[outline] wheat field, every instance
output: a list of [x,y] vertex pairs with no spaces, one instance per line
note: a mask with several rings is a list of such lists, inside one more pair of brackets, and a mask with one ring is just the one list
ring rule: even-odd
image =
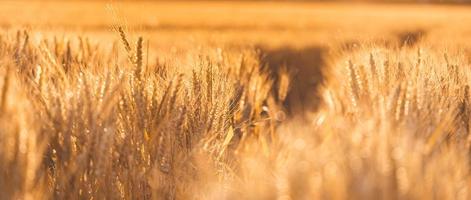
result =
[[471,199],[471,53],[471,7],[459,4],[392,4],[337,2],[173,1],[22,1],[0,1],[0,199],[317,199]]

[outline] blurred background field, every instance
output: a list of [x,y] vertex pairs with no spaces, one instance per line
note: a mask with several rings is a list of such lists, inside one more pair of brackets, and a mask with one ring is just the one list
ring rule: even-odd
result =
[[155,35],[163,46],[170,45],[180,46],[182,42],[199,41],[218,43],[247,44],[261,44],[277,47],[286,45],[299,47],[314,45],[324,45],[334,42],[339,42],[361,38],[385,38],[398,36],[409,33],[421,33],[430,38],[452,35],[457,36],[451,38],[467,40],[471,29],[466,24],[471,18],[470,7],[444,4],[375,4],[344,2],[332,2],[246,1],[64,1],[3,1],[0,5],[1,16],[0,24],[2,28],[29,27],[46,31],[71,31],[77,34],[86,33],[91,34],[95,33],[102,34],[110,33],[110,27],[116,21],[115,16],[106,8],[110,6],[125,20],[130,29],[136,32]]

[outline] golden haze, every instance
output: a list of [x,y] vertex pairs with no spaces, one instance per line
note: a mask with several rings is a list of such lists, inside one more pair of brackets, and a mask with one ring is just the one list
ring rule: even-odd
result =
[[327,2],[181,1],[1,1],[0,6],[0,158],[0,199],[471,199],[470,157],[471,97],[468,90],[471,80],[470,60],[471,6],[456,4],[387,4]]

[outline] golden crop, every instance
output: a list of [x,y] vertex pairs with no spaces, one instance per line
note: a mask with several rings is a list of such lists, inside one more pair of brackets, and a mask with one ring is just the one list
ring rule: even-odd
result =
[[471,199],[470,155],[471,99],[470,93],[471,77],[468,28],[464,23],[471,20],[470,8],[457,6],[348,4],[344,3],[218,2],[123,2],[114,4],[106,11],[104,2],[83,1],[62,2],[22,1],[7,1],[0,4],[0,129],[0,199]]

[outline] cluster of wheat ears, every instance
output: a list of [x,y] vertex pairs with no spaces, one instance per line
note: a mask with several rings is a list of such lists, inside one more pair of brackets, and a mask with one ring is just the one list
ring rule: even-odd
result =
[[386,48],[370,46],[344,52],[333,58],[324,74],[325,80],[319,91],[304,91],[321,94],[322,101],[317,111],[303,120],[292,117],[285,119],[283,103],[289,92],[290,76],[286,70],[274,73],[261,65],[257,51],[249,50],[205,52],[195,55],[191,66],[183,66],[171,61],[149,62],[148,50],[142,37],[134,44],[123,28],[115,27],[120,40],[107,49],[84,38],[72,39],[43,38],[21,31],[16,34],[4,33],[0,38],[0,199],[379,199],[471,199],[470,156],[470,99],[471,70],[465,55],[428,48]]

